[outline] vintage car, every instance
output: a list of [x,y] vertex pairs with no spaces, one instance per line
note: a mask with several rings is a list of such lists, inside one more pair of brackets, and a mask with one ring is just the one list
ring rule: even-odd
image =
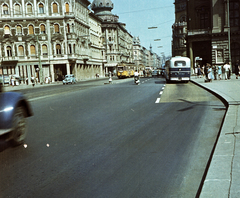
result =
[[76,79],[74,75],[72,74],[68,74],[70,75],[65,75],[65,79],[63,81],[63,85],[71,83],[71,84],[76,83]]
[[0,84],[0,132],[1,138],[3,137],[6,141],[10,140],[13,146],[17,146],[23,144],[26,136],[27,130],[27,117],[32,116],[33,114],[30,104],[27,100],[21,93],[15,92],[3,92],[3,87],[1,81]]

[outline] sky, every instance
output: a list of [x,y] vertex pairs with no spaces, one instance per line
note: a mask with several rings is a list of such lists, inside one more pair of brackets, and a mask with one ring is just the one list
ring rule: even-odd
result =
[[[139,36],[141,45],[150,50],[150,43],[152,46],[152,51],[160,55],[163,51],[166,57],[167,56],[171,55],[172,26],[175,21],[175,17],[174,0],[112,0],[114,7],[112,13],[119,16],[119,22],[125,23],[127,31],[133,36]],[[148,27],[158,27],[155,29],[148,29]],[[159,41],[153,41],[156,39],[162,39]]]

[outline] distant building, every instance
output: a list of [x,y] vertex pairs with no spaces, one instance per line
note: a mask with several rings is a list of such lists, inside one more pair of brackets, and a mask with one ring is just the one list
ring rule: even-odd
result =
[[126,29],[124,23],[120,23],[117,15],[112,14],[111,10],[113,9],[113,4],[111,0],[94,0],[91,5],[91,9],[93,10],[95,15],[102,19],[102,34],[103,44],[105,48],[105,58],[107,61],[107,63],[103,65],[105,66],[105,72],[112,71],[110,72],[117,73],[117,66],[135,67],[133,60],[133,37]]

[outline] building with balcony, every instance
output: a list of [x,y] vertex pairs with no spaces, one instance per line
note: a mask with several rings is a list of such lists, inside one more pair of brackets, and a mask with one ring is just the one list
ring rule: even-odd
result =
[[175,0],[175,22],[172,27],[173,34],[172,49],[172,55],[175,56],[187,56],[187,47],[186,43],[187,29],[187,1],[185,0]]
[[88,7],[91,3],[87,0],[73,1],[38,1],[34,0],[30,1],[14,1],[7,0],[1,1],[0,24],[0,33],[2,36],[0,39],[0,74],[17,75],[25,79],[30,79],[31,76],[34,76],[43,82],[45,77],[51,77],[53,81],[62,79],[64,75],[72,73],[75,74],[78,80],[85,78],[91,78],[95,77],[96,73],[103,75],[103,70],[104,56],[103,47],[101,43],[101,19],[90,14]]
[[125,24],[118,21],[119,17],[116,15],[112,14],[111,10],[113,9],[113,4],[111,0],[94,0],[91,5],[91,9],[93,10],[95,15],[102,19],[102,38],[103,44],[105,48],[105,58],[108,62],[104,65],[106,74],[109,71],[116,73],[117,71],[117,67],[120,66],[132,67],[135,66],[133,62],[133,36],[125,29]]

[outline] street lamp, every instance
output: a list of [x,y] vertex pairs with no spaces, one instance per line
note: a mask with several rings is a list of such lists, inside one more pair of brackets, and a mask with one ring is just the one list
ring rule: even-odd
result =
[[159,27],[154,26],[152,27],[148,27],[148,29],[157,29]]

